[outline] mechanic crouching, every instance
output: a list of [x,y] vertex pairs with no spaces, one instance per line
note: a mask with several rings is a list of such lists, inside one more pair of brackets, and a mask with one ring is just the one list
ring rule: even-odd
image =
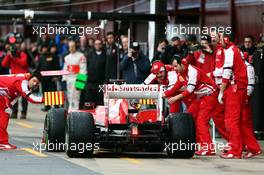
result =
[[[183,85],[178,76],[176,72],[177,71],[174,71],[172,66],[168,65],[164,65],[161,61],[157,60],[158,61],[153,62],[151,70],[151,74],[148,76],[144,82],[144,84],[148,85],[149,84],[158,84],[166,86],[167,88],[163,95],[164,98],[169,97],[170,97],[173,95],[175,95],[174,89],[180,89]],[[170,104],[170,113],[173,113],[180,112],[180,101],[177,101],[177,102]]]
[[41,103],[45,102],[43,97],[38,97],[33,95],[32,92],[38,88],[42,77],[40,73],[38,72],[33,72],[32,74],[28,75],[21,75],[1,76],[0,79],[0,149],[4,150],[15,149],[16,149],[16,146],[9,143],[8,138],[7,128],[9,120],[9,117],[12,111],[11,109],[13,105],[17,102],[17,99],[21,96],[25,98],[28,101],[32,103]]
[[[192,104],[188,107],[187,111],[193,115],[196,125],[196,130],[197,134],[196,138],[200,148],[195,154],[201,156],[211,155],[215,155],[215,149],[210,135],[209,128],[209,122],[216,106],[218,102],[217,100],[218,90],[217,86],[212,79],[211,79],[202,71],[198,68],[194,66],[187,64],[187,60],[179,57],[175,59],[177,62],[175,66],[176,67],[176,71],[182,75],[188,81],[186,90],[179,94],[168,99],[169,104],[172,104],[189,96],[193,93],[197,94],[197,99],[194,100]],[[175,91],[180,89],[174,89]]]

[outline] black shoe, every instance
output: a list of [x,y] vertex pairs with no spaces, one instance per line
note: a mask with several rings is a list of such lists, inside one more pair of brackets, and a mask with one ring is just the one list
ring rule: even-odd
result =
[[22,113],[21,114],[20,119],[25,120],[26,119],[26,115],[28,114]]
[[10,118],[15,119],[17,119],[17,113],[12,113],[10,117]]

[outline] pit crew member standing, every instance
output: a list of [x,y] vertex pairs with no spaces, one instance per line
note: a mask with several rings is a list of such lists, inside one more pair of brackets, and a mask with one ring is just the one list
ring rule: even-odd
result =
[[221,88],[218,96],[218,100],[220,104],[224,104],[225,112],[224,119],[226,128],[229,134],[229,141],[231,149],[227,152],[222,154],[220,158],[228,158],[226,159],[235,158],[241,158],[243,144],[241,136],[241,129],[242,109],[245,104],[248,81],[247,78],[247,71],[246,66],[241,56],[240,51],[235,45],[235,44],[230,41],[230,36],[226,34],[223,34],[220,41],[224,49],[224,61],[222,81]]
[[213,72],[215,64],[214,53],[211,47],[210,48],[211,38],[209,35],[202,35],[201,38],[201,45],[202,49],[198,51],[196,51],[192,54],[189,53],[186,58],[187,62],[190,63],[198,68],[205,73]]
[[247,152],[244,156],[246,158],[251,158],[255,156],[260,155],[262,152],[260,146],[257,141],[254,134],[253,123],[253,115],[251,105],[251,97],[253,93],[254,89],[255,81],[255,76],[254,67],[249,63],[245,59],[245,63],[247,67],[248,84],[247,89],[247,98],[246,102],[243,107],[242,118],[241,131],[243,143],[245,147],[246,147],[248,151]]
[[187,87],[185,91],[180,94],[170,98],[168,101],[170,105],[171,104],[176,102],[187,97],[194,92],[198,97],[191,105],[191,106],[186,110],[192,114],[196,123],[197,138],[197,142],[200,144],[201,148],[200,150],[196,152],[196,155],[202,155],[200,156],[211,155],[215,155],[215,150],[209,131],[209,121],[216,105],[217,105],[217,99],[218,89],[216,85],[212,79],[211,79],[203,72],[198,68],[194,66],[187,64],[186,59],[178,58],[176,68],[177,72],[179,73],[188,80]]
[[[224,61],[224,50],[220,42],[220,38],[221,34],[216,31],[212,31],[211,34],[212,42],[214,47],[214,51],[215,65],[214,70],[206,74],[214,80],[218,87],[219,89],[220,87],[222,82],[222,78]],[[212,116],[214,122],[218,132],[224,139],[228,141],[228,134],[225,126],[224,117],[224,104],[222,104],[218,103]]]
[[76,89],[75,87],[75,83],[76,79],[78,73],[85,74],[86,74],[87,70],[86,69],[86,59],[84,55],[76,50],[76,44],[73,40],[69,42],[69,52],[70,52],[65,58],[65,60],[63,70],[67,70],[72,73],[71,74],[71,75],[64,75],[62,81],[66,81],[67,85],[67,98],[69,106],[68,105],[68,110],[80,109],[79,108],[80,97],[81,91]]
[[32,103],[43,103],[44,99],[41,97],[37,97],[32,94],[32,91],[36,89],[39,85],[41,80],[41,74],[38,72],[34,72],[29,76],[27,77],[22,75],[22,76],[15,75],[7,76],[1,76],[0,79],[0,149],[16,149],[16,145],[11,145],[8,140],[7,125],[8,127],[9,116],[12,111],[11,108],[16,102],[18,97],[22,96],[23,97]]

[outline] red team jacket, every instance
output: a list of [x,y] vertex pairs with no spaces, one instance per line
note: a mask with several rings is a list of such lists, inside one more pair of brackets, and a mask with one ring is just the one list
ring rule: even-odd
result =
[[159,80],[156,75],[152,73],[148,76],[144,82],[144,84],[148,85],[149,84],[160,84],[166,86],[167,86],[167,90],[164,92],[167,97],[170,96],[174,95],[177,93],[173,90],[175,89],[179,86],[181,87],[182,85],[181,81],[180,81],[177,73],[175,72],[177,71],[166,71],[166,76],[164,80]]
[[188,54],[186,58],[187,62],[192,65],[194,65],[205,73],[208,73],[214,70],[215,64],[215,59],[214,54],[210,54],[205,52],[199,51],[197,51],[192,54]]
[[224,61],[223,72],[223,76],[222,80],[224,83],[231,84],[235,84],[237,87],[237,89],[247,89],[248,82],[247,73],[247,69],[245,64],[242,58],[239,48],[236,47],[234,43],[231,42],[224,50],[224,57],[225,57]]
[[224,64],[224,50],[222,46],[220,45],[222,44],[217,44],[217,45],[214,52],[215,60],[215,66],[214,70],[210,73],[210,77],[212,77],[214,79],[216,84],[219,85],[222,83],[223,66]]
[[190,65],[186,65],[187,67],[183,73],[182,74],[183,77],[188,81],[187,85],[187,89],[183,92],[181,94],[185,97],[189,96],[194,91],[200,94],[207,95],[209,95],[216,91],[218,89],[214,81],[210,78],[203,72],[198,68],[194,66]]
[[168,97],[178,94],[180,92],[178,92],[182,86],[186,85],[186,80],[181,76],[177,74],[177,73],[171,65],[165,65],[166,72],[166,76],[164,80],[159,80],[156,75],[152,73],[148,76],[144,82],[144,84],[148,85],[149,84],[160,84],[166,86],[167,86],[167,90],[164,92],[167,98]]
[[27,99],[29,102],[34,103],[43,103],[44,101],[45,100],[41,97],[34,96],[31,92],[28,87],[28,81],[24,76],[20,77],[22,76],[10,75],[12,76],[1,76],[0,79],[0,99],[3,100],[1,97],[4,97],[5,100],[8,100],[9,104],[8,103],[6,107],[9,107],[14,104],[17,98],[21,96]]

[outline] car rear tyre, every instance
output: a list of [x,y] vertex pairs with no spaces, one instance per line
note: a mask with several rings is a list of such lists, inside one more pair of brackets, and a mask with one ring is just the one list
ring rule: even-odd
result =
[[63,108],[52,108],[47,112],[44,124],[44,139],[43,137],[46,146],[46,150],[51,152],[54,151],[63,151],[62,143],[63,145],[65,142],[65,109]]
[[94,147],[94,120],[92,114],[88,113],[80,112],[73,112],[68,114],[67,122],[66,127],[66,145],[67,145],[66,149],[66,153],[69,157],[74,158],[91,157],[93,153]]
[[191,114],[187,113],[173,113],[175,114],[170,114],[168,120],[168,131],[169,139],[167,143],[166,144],[166,148],[165,148],[169,157],[176,158],[192,158],[195,152],[195,146],[196,140],[195,125],[194,120]]

